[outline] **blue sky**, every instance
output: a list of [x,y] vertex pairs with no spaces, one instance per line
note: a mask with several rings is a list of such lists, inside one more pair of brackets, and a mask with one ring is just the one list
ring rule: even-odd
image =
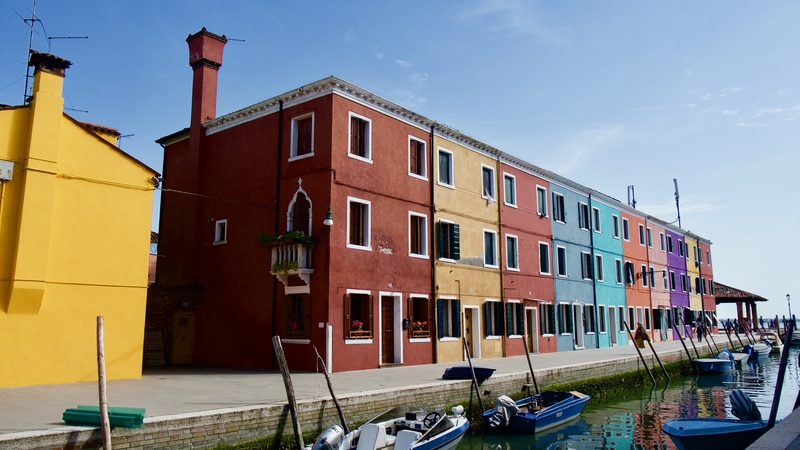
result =
[[[676,220],[672,178],[680,182],[682,227],[711,240],[715,279],[771,299],[759,309],[764,315],[787,314],[785,295],[792,292],[800,244],[793,226],[799,222],[796,173],[800,163],[800,3],[794,1],[562,2],[509,1],[405,2],[109,1],[37,0],[36,12],[45,28],[37,24],[32,47],[47,52],[47,37],[89,36],[89,40],[50,40],[50,52],[74,62],[65,79],[66,106],[76,118],[117,128],[123,134],[135,134],[122,140],[123,149],[160,172],[163,152],[154,140],[189,125],[191,75],[185,38],[201,28],[235,39],[226,45],[219,81],[217,112],[219,116],[333,74],[498,148],[624,201],[627,185],[634,185],[639,209],[668,221]],[[29,18],[32,0],[10,0],[0,7],[0,104],[22,103],[29,30],[17,13]],[[796,291],[795,310],[800,312],[800,290]]]

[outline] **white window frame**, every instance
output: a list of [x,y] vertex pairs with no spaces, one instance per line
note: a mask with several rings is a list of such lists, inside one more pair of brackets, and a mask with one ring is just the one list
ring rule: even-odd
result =
[[[504,198],[503,196],[504,205],[512,207],[517,209],[516,181],[516,177],[512,174],[504,172],[503,175],[503,182]],[[511,202],[508,202],[508,198],[509,194],[506,188],[506,182],[507,178],[511,180]]]
[[[536,184],[537,214],[541,217],[548,217],[548,190],[546,187]],[[539,194],[541,192],[545,193],[541,198]],[[543,204],[540,202],[543,198]]]
[[[444,336],[440,340],[441,342],[450,341],[456,341],[460,339],[456,335],[455,337],[456,331],[452,322],[452,311],[455,306],[452,302],[459,300],[457,296],[448,296],[442,295],[437,297],[437,300],[443,300],[443,310],[442,312],[444,316],[444,328],[443,332]],[[434,320],[438,320],[435,317]]]
[[[487,308],[488,312],[488,317],[485,317],[486,325],[491,329],[487,331],[485,339],[488,340],[498,340],[502,338],[503,333],[497,334],[498,329],[495,329],[496,318],[495,317],[496,312],[496,308],[492,307]],[[484,303],[502,304],[499,299],[495,298],[486,298]],[[502,317],[503,323],[506,321],[505,317]],[[505,312],[505,307],[501,309]],[[489,331],[492,333],[491,335]]]
[[[499,268],[498,253],[497,251],[498,247],[497,237],[498,233],[496,230],[488,229],[483,228],[483,235],[484,267],[493,268]],[[487,235],[493,235],[493,256],[494,264],[487,263],[486,253],[486,241]]]
[[663,289],[666,291],[670,290],[669,289],[669,282],[668,273],[667,269],[662,269],[663,285]]
[[600,254],[594,254],[594,263],[595,267],[594,270],[595,274],[594,274],[596,282],[604,282],[603,256]]
[[[455,190],[455,183],[454,156],[454,152],[449,150],[442,147],[437,147],[437,156],[436,160],[437,170],[436,172],[437,182],[438,185],[450,188]],[[441,169],[440,164],[441,160],[439,155],[442,153],[445,153],[449,155],[449,165],[448,170],[449,176],[451,183],[449,184],[445,182],[441,181]]]
[[641,265],[642,273],[642,286],[646,288],[647,286],[648,288],[648,276],[647,269],[646,265]]
[[[506,308],[510,308],[512,319],[511,317],[511,321],[512,327],[516,327],[518,321],[516,304],[517,305],[521,304],[520,300],[512,299],[508,299],[505,306]],[[511,331],[513,330],[506,330],[506,334],[507,334],[509,338],[521,338],[523,334],[512,334]],[[524,317],[525,313],[525,309],[523,306],[522,311]],[[525,332],[524,325],[522,330],[515,330]]]
[[624,218],[622,220],[622,232],[623,240],[630,242],[630,230],[629,223],[628,219]]
[[[557,263],[556,273],[558,277],[564,278],[568,277],[567,254],[567,249],[563,246],[556,246],[555,259]],[[563,249],[563,262],[560,255]],[[563,268],[563,275],[562,272],[562,266]]]
[[638,224],[639,238],[639,242],[641,246],[645,246],[646,245],[645,238],[645,228],[643,224]]
[[[519,241],[518,236],[510,234],[505,234],[506,256],[506,269],[510,271],[520,271],[519,262]],[[508,240],[510,239],[514,241],[515,251],[515,262],[514,260],[515,267],[511,267],[508,265],[508,261],[510,253],[508,249]]]
[[621,285],[625,284],[624,283],[624,279],[623,270],[624,272],[622,261],[621,259],[616,258],[615,261],[615,277],[616,284]]
[[[290,156],[288,161],[292,161],[314,156],[314,144],[315,122],[315,115],[313,111],[312,112],[296,116],[291,119],[291,139]],[[297,129],[297,122],[304,119],[311,117],[311,152],[303,155],[297,155],[297,143],[298,138]]]
[[654,268],[653,266],[649,266],[649,270],[648,274],[650,278],[650,286],[651,290],[656,288],[655,275]]
[[593,268],[591,267],[593,263],[593,259],[590,252],[581,252],[581,276],[583,280],[591,281],[593,276]]
[[600,216],[600,209],[596,207],[592,207],[592,212],[591,210],[592,216],[592,228],[594,232],[598,233],[602,233],[601,223]]
[[681,273],[681,292],[687,292],[687,277],[685,273]]
[[[349,196],[347,198],[347,217],[346,240],[346,248],[370,251],[372,250],[371,245],[371,214],[372,212],[371,201]],[[350,214],[351,203],[358,203],[367,206],[367,214],[365,215],[364,232],[366,245],[361,245],[351,244],[349,240],[350,223],[351,219]]]
[[[442,223],[452,225],[457,225],[456,221],[440,218],[438,223]],[[438,257],[438,260],[441,261],[452,262],[456,262],[457,260],[452,258],[448,258]],[[450,243],[450,242],[446,243],[449,247]],[[460,251],[460,247],[459,245],[459,249]]]
[[[428,158],[427,159],[428,146],[426,141],[410,135],[408,137],[408,175],[412,177],[427,181],[428,179],[427,168],[428,168],[427,164]],[[420,166],[422,170],[422,174],[418,174],[411,171],[410,163],[412,159],[411,156],[411,141],[415,141],[423,145],[423,149],[421,159]]]
[[[409,211],[408,230],[408,253],[410,257],[425,259],[429,259],[429,254],[428,225],[427,226],[428,217],[426,214],[413,211]],[[411,231],[411,221],[412,217],[419,217],[423,219],[422,221],[420,233],[421,237],[421,245],[423,253],[417,254],[412,252]]]
[[215,220],[214,236],[214,240],[213,245],[219,245],[227,243],[227,239],[229,232],[227,219]]
[[652,241],[652,229],[648,227],[646,230],[647,238],[647,244],[648,248],[653,248]]
[[645,330],[650,331],[652,327],[652,319],[650,313],[650,308],[648,307],[644,307],[644,322]]
[[[581,230],[590,231],[591,211],[588,204],[582,202],[578,202],[579,213],[578,215],[579,221],[578,225]],[[583,216],[583,223],[581,223],[581,216]]]
[[[373,163],[372,152],[372,141],[373,127],[372,120],[369,118],[353,112],[349,110],[348,117],[348,133],[347,156],[371,164]],[[351,126],[353,117],[354,117],[367,122],[367,135],[365,151],[366,155],[365,157],[351,153],[351,143],[352,133]]]
[[606,309],[606,305],[598,305],[597,312],[597,330],[599,334],[607,334],[607,330]]
[[661,232],[659,233],[660,237],[661,253],[666,252],[666,248],[665,237],[664,233]]
[[613,238],[618,239],[620,239],[620,227],[619,216],[612,214],[612,234]]
[[[565,225],[566,221],[565,199],[564,195],[557,192],[553,192],[554,197],[555,195],[554,201],[552,206],[553,210],[553,217],[554,221]],[[561,204],[559,206],[560,215],[563,217],[559,217],[559,214],[556,214],[556,210],[557,204]],[[558,201],[560,198],[560,202]]]
[[[539,273],[542,275],[552,275],[552,265],[551,256],[549,252],[550,250],[550,243],[546,242],[539,241]],[[546,246],[547,269],[549,269],[545,272],[542,271],[541,256],[542,250],[542,246]]]
[[[496,201],[496,180],[495,171],[494,167],[485,164],[481,164],[481,197],[488,200]],[[485,169],[489,171],[491,175],[491,181],[490,192],[487,193],[487,186],[485,185],[484,174]]]
[[685,257],[685,253],[684,250],[685,250],[683,241],[680,238],[678,241],[679,252],[679,256],[684,257]]
[[[355,345],[372,344],[374,338],[364,339],[351,339],[345,338],[345,344],[351,345]],[[373,292],[369,290],[353,289],[346,289],[345,294],[358,294],[371,296]],[[376,326],[376,317],[373,317],[371,326],[374,329]],[[377,333],[373,330],[373,336]]]

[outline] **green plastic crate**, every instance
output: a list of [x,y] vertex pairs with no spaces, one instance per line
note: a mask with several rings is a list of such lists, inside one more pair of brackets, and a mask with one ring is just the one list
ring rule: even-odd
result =
[[[111,427],[130,428],[138,428],[142,426],[145,413],[145,408],[117,407],[108,407],[109,422]],[[99,427],[101,425],[100,420],[100,410],[99,406],[94,406],[80,405],[76,408],[66,409],[62,416],[63,421],[69,425],[78,425]]]

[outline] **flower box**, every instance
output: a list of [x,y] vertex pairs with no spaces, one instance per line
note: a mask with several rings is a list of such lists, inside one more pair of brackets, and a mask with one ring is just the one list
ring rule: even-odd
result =
[[423,329],[421,330],[412,330],[411,333],[411,337],[414,338],[425,338],[430,337],[430,331],[428,330]]
[[349,339],[368,339],[372,338],[372,332],[369,330],[352,330],[350,331],[349,332]]

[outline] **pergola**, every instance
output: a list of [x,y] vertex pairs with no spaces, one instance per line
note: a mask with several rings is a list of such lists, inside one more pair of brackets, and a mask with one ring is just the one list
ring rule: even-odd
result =
[[714,281],[714,289],[715,301],[717,305],[725,303],[735,303],[737,306],[737,311],[738,321],[740,324],[745,320],[754,327],[758,327],[758,318],[756,302],[766,302],[768,299],[749,292]]

